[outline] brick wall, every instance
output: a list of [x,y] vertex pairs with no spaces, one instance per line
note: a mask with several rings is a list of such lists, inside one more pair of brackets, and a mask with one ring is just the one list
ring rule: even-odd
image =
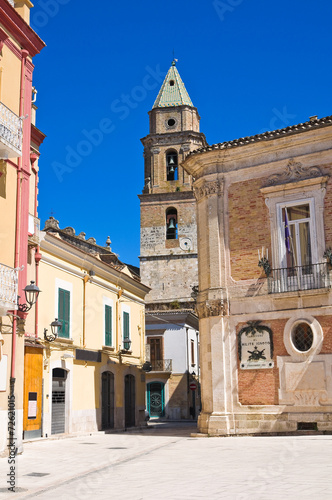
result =
[[269,256],[271,251],[270,226],[268,210],[265,204],[264,198],[259,190],[264,183],[264,179],[256,179],[232,184],[229,189],[229,231],[230,247],[231,275],[234,280],[249,279],[258,278],[261,274],[261,268],[258,267],[258,254],[257,250],[264,246],[269,248]]
[[[258,405],[262,404],[267,405],[279,404],[278,398],[279,378],[279,371],[277,365],[277,356],[288,356],[283,340],[284,330],[287,320],[274,320],[263,322],[263,324],[271,328],[273,332],[274,353],[273,351],[274,369],[248,370],[241,370],[238,358],[238,376],[239,398],[240,403],[244,405]],[[332,351],[332,316],[319,316],[315,317],[322,327],[324,338],[321,354],[330,354]],[[239,323],[236,328],[237,334],[247,323]]]
[[[273,351],[274,368],[270,369],[250,370],[241,370],[238,358],[238,378],[239,402],[244,405],[271,405],[278,404],[279,372],[277,365],[277,356],[284,356],[288,354],[284,346],[283,337],[284,329],[287,319],[275,320],[263,322],[263,324],[271,328],[273,333],[274,353]],[[244,323],[239,323],[236,329],[237,335],[242,328],[247,325]]]
[[324,336],[322,349],[321,350],[321,354],[331,354],[332,352],[332,317],[330,316],[317,316],[316,318],[317,320],[320,324],[323,330],[323,336]]

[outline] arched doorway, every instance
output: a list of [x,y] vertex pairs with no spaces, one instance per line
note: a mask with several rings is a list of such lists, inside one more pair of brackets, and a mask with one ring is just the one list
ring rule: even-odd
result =
[[102,430],[107,429],[114,428],[114,374],[106,371],[102,373]]
[[51,434],[65,433],[65,412],[66,390],[66,383],[67,373],[65,369],[59,368],[54,368],[52,371],[52,411]]
[[130,427],[135,426],[135,377],[132,375],[126,375],[125,378],[125,427]]
[[165,399],[164,396],[164,384],[160,382],[152,382],[147,384],[147,400],[148,410],[150,417],[160,417],[164,416]]

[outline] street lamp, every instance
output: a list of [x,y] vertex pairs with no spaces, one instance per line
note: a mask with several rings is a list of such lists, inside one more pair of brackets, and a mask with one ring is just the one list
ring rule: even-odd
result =
[[21,304],[19,304],[19,300],[20,296],[18,296],[18,311],[22,312],[24,313],[29,311],[36,302],[38,298],[40,291],[40,289],[36,286],[34,281],[31,281],[29,286],[28,284],[24,289],[26,302],[27,303]]
[[51,332],[50,334],[46,333],[48,332],[48,329],[44,328],[44,339],[49,342],[53,342],[58,336],[60,330],[62,326],[62,322],[60,321],[57,318],[50,324],[51,328]]

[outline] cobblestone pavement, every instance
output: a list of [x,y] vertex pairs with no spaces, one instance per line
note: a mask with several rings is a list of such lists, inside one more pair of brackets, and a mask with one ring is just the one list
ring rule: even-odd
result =
[[6,458],[0,458],[0,499],[17,498],[27,498],[67,500],[82,499],[142,500],[228,499],[241,500],[332,499],[332,436],[235,437],[231,438],[192,438],[189,433],[196,431],[192,424],[176,423],[168,424],[150,424],[146,430],[107,434],[100,432],[93,435],[54,440],[42,440],[25,443],[23,454],[16,459],[16,484],[18,488],[15,493],[8,491],[6,481],[10,469]]

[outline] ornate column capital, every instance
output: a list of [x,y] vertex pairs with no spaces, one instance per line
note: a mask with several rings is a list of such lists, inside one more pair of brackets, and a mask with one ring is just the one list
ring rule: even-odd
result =
[[215,299],[213,300],[207,300],[202,302],[198,302],[196,306],[197,313],[200,320],[201,319],[216,316],[223,316],[227,314],[228,309],[228,305],[226,300],[221,299]]
[[199,201],[203,198],[214,194],[220,195],[222,192],[223,182],[219,180],[215,180],[213,181],[208,181],[202,182],[204,183],[199,186],[195,186],[194,184],[194,194],[197,201]]

